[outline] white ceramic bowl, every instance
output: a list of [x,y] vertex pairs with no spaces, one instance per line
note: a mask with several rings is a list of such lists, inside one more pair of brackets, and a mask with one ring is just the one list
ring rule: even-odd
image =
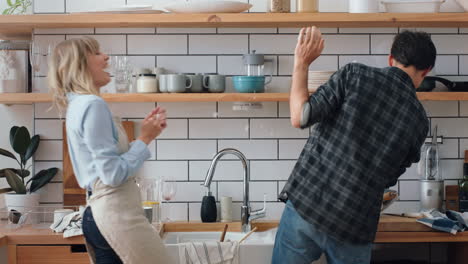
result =
[[384,0],[382,2],[386,8],[386,12],[393,13],[437,13],[440,11],[440,7],[446,0],[412,0],[408,1],[396,0]]

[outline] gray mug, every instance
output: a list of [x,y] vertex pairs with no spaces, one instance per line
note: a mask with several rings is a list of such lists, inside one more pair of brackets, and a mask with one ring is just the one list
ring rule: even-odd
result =
[[203,75],[199,74],[187,74],[187,78],[188,76],[191,80],[192,81],[191,92],[195,93],[199,93],[203,92]]
[[165,75],[166,81],[167,92],[172,93],[183,93],[189,90],[192,86],[192,80],[187,76],[183,74],[167,74],[169,75]]
[[159,80],[159,91],[162,93],[166,93],[167,91],[167,75],[165,74],[161,74],[161,76],[160,74],[158,78]]
[[226,81],[226,77],[223,75],[219,75],[212,74],[208,75],[204,75],[203,78],[203,87],[207,89],[208,89],[209,92],[214,93],[222,93],[225,91]]

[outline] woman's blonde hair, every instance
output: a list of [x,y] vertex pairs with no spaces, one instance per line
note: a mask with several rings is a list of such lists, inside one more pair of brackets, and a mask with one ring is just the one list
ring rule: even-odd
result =
[[99,44],[96,40],[90,37],[81,38],[66,40],[58,44],[51,55],[49,62],[48,82],[50,91],[53,97],[53,106],[57,108],[60,114],[65,110],[68,104],[67,93],[73,92],[79,94],[92,94],[99,95],[99,90],[95,86],[91,75],[88,69],[88,55],[98,53],[100,49]]

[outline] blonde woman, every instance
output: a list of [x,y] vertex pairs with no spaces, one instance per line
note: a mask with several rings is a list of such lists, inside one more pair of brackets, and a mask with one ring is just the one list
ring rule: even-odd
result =
[[166,126],[166,117],[165,110],[159,107],[150,112],[143,121],[140,135],[137,140],[129,144],[125,133],[119,121],[113,118],[107,104],[99,95],[99,89],[110,82],[110,75],[106,71],[109,57],[101,52],[97,41],[90,37],[62,41],[55,49],[49,63],[49,83],[53,96],[55,105],[61,111],[67,110],[66,119],[67,141],[74,171],[79,185],[88,191],[88,206],[83,215],[83,230],[91,260],[97,264],[124,263],[140,264],[149,263],[172,263],[156,231],[145,217],[141,205],[139,190],[135,182],[134,174],[150,156],[147,145],[159,135]]

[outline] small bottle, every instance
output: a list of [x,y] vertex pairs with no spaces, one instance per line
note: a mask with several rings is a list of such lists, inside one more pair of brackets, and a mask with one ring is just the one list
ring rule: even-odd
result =
[[291,9],[291,5],[290,0],[268,0],[268,11],[274,13],[289,13]]
[[217,216],[217,212],[216,201],[214,197],[210,191],[208,191],[206,195],[203,197],[202,202],[200,214],[202,222],[216,222]]
[[297,12],[300,13],[311,13],[318,12],[318,0],[296,0]]

